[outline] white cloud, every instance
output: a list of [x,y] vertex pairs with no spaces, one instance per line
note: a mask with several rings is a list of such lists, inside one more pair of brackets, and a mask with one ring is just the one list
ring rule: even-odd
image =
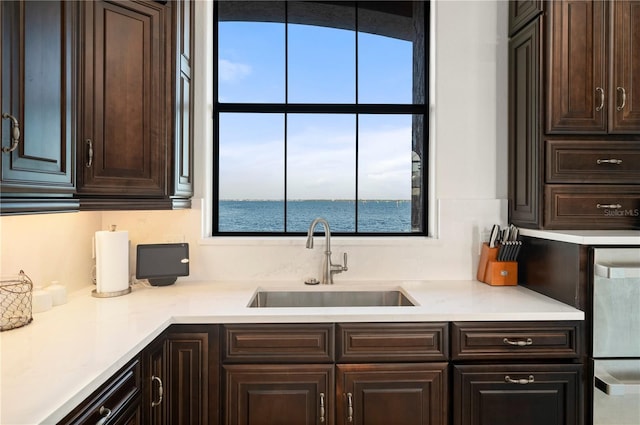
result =
[[241,63],[234,62],[224,59],[219,59],[219,64],[218,68],[220,80],[224,82],[233,82],[238,81],[251,74],[252,69],[249,65]]

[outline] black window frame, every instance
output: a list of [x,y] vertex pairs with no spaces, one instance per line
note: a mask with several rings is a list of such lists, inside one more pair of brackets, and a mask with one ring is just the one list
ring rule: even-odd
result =
[[[285,177],[284,181],[285,195],[284,203],[285,231],[280,232],[266,231],[247,232],[243,231],[219,231],[219,220],[217,212],[219,197],[218,175],[219,145],[219,113],[283,113],[286,127],[287,114],[351,114],[356,116],[355,184],[356,188],[355,205],[355,231],[349,232],[332,231],[333,236],[364,237],[424,237],[428,235],[429,199],[428,195],[430,115],[430,39],[431,35],[430,26],[430,0],[421,1],[424,5],[424,71],[423,75],[424,99],[423,104],[357,104],[358,72],[355,76],[356,103],[352,104],[338,103],[287,103],[288,97],[285,93],[285,103],[239,103],[218,102],[218,0],[213,0],[213,8],[213,150],[212,223],[212,236],[217,237],[233,236],[272,237],[302,236],[307,233],[286,231],[287,202],[286,195],[286,133],[285,137]],[[420,166],[422,209],[422,230],[413,232],[361,232],[357,231],[358,203],[357,191],[358,183],[358,131],[359,115],[422,115],[422,154]],[[318,1],[318,3],[352,3],[356,6],[359,0],[349,1]],[[356,71],[358,61],[356,43]],[[285,81],[285,90],[289,89]],[[356,18],[356,32],[358,31]]]

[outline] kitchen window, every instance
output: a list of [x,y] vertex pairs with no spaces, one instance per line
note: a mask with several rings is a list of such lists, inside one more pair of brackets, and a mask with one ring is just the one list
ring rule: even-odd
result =
[[336,235],[426,235],[427,198],[426,194],[428,115],[428,3],[419,1],[241,1],[220,0],[214,3],[214,134],[213,235],[293,235],[305,233],[313,218],[325,217]]

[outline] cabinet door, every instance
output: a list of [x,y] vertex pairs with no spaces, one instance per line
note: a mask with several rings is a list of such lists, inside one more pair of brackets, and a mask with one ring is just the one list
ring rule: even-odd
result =
[[172,424],[219,424],[219,362],[218,327],[213,325],[181,325],[172,327],[167,334],[165,361],[166,381],[164,395],[166,401],[167,419],[165,423]]
[[172,86],[167,79],[166,43],[171,7],[156,2],[110,1],[83,2],[84,10],[83,107],[82,139],[79,144],[79,177],[78,192],[82,195],[103,195],[139,197],[161,197],[167,195],[167,115],[166,87]]
[[614,94],[608,92],[607,80],[606,29],[607,1],[562,0],[550,2],[550,21],[547,26],[547,54],[548,96],[546,133],[607,133],[606,111],[607,107],[606,99]]
[[333,384],[334,380],[334,366],[330,364],[322,365],[296,364],[298,365],[224,365],[226,380],[225,425],[274,425],[333,424],[334,398]]
[[174,140],[173,177],[173,196],[189,199],[193,194],[193,91],[192,78],[193,56],[193,37],[194,3],[190,0],[182,0],[173,3],[174,26],[173,24],[174,40],[175,78],[174,128],[173,135]]
[[447,363],[410,363],[408,364],[337,364],[337,424],[376,425],[447,425],[447,392]]
[[609,109],[610,133],[640,134],[640,32],[637,27],[640,23],[640,1],[620,0],[612,2],[612,35],[613,39],[612,48],[612,64],[613,74]]
[[540,227],[541,191],[539,185],[541,161],[539,144],[540,96],[540,19],[537,19],[522,30],[509,41],[509,166],[509,220],[516,225],[527,227]]
[[[59,1],[2,1],[0,5],[2,62],[1,73],[2,114],[9,114],[16,119],[20,133],[18,146],[12,151],[2,153],[1,169],[2,194],[38,194],[47,196],[70,195],[75,191],[73,143],[75,139],[76,115],[75,92],[78,19],[78,3]],[[8,150],[13,146],[12,130],[14,121],[8,117],[1,120],[2,150]]]
[[509,2],[509,35],[512,36],[526,25],[530,21],[542,12],[542,0],[513,0]]
[[479,425],[483,424],[500,425],[577,425],[583,423],[581,374],[582,365],[568,364],[558,365],[455,365],[454,370],[453,407],[454,425]]
[[166,376],[165,361],[166,335],[163,334],[145,349],[143,357],[143,399],[144,423],[151,425],[162,425],[167,423],[167,419],[166,398],[165,393],[168,389]]

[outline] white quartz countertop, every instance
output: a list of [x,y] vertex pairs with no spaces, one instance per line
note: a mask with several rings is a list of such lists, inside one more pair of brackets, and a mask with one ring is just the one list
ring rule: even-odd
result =
[[[257,283],[179,282],[166,287],[135,287],[131,294],[115,298],[95,298],[90,295],[91,287],[70,294],[68,303],[34,315],[34,322],[24,327],[0,333],[0,425],[50,424],[59,421],[172,323],[259,323],[469,321],[585,320],[583,312],[520,286],[494,287],[475,281],[342,282],[332,286],[309,286],[295,282],[274,283],[264,282]],[[265,289],[280,289],[310,291],[329,290],[366,290],[402,288],[418,305],[414,307],[286,308],[247,308],[248,302],[258,287]]]

